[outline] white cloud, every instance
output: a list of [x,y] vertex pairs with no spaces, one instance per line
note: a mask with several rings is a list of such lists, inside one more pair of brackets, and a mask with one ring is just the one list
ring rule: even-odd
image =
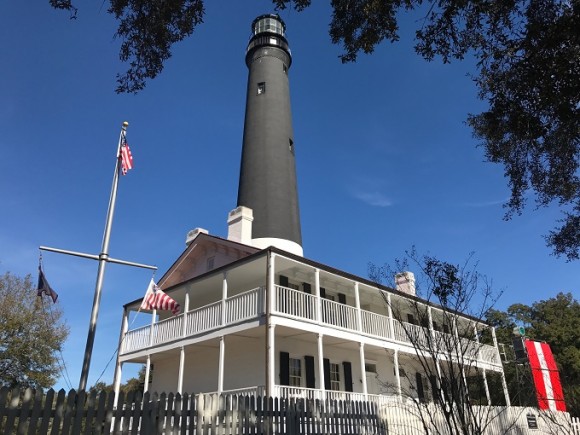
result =
[[466,202],[464,205],[468,207],[479,208],[494,206],[503,204],[507,202],[507,199],[502,199],[500,200],[481,201],[479,202]]
[[372,206],[385,207],[391,206],[392,204],[391,200],[381,193],[376,191],[372,192],[354,191],[352,193],[354,197]]

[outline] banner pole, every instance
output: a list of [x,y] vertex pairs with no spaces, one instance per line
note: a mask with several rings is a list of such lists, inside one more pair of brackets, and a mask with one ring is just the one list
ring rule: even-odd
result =
[[109,244],[117,194],[121,145],[125,137],[126,130],[128,126],[128,122],[123,122],[119,138],[117,151],[115,168],[104,233],[103,237],[101,253],[99,255],[99,262],[93,303],[83,363],[79,385],[79,391],[86,390],[88,376],[93,349],[95,335],[103,282],[108,256]]

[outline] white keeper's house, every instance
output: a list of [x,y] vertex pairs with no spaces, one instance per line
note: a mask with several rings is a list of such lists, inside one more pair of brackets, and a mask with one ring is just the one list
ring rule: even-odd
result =
[[[441,337],[456,333],[458,325],[449,325],[440,307],[416,298],[412,273],[402,275],[402,284],[392,289],[303,257],[295,167],[295,149],[291,117],[288,74],[292,60],[283,22],[278,15],[263,15],[254,20],[245,59],[249,70],[240,178],[237,205],[227,218],[228,238],[216,237],[199,228],[187,233],[186,249],[159,281],[158,286],[181,305],[181,313],[175,316],[169,311],[151,311],[151,324],[134,329],[128,327],[130,314],[139,310],[142,299],[125,304],[114,384],[118,390],[123,367],[131,363],[146,365],[145,390],[161,392],[236,392],[285,397],[391,400],[411,388],[417,397],[429,399],[433,387],[417,367],[417,351],[404,331],[413,330]],[[474,351],[469,354],[469,371],[477,367],[478,373],[494,373],[504,378],[497,343],[492,329],[493,345],[478,343],[479,332],[488,325],[468,316],[459,316],[457,322],[472,327]],[[418,300],[429,312],[429,323],[418,325],[410,306]]]

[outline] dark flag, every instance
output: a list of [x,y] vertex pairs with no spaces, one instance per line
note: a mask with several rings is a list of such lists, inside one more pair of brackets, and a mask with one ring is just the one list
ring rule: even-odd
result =
[[39,267],[39,271],[38,288],[37,295],[41,297],[43,293],[51,297],[55,304],[58,298],[58,294],[51,288],[48,282],[45,277],[41,267]]

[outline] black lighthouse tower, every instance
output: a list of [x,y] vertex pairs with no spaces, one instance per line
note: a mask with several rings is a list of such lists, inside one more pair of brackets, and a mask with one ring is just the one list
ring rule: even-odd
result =
[[289,88],[288,72],[292,62],[291,52],[285,36],[285,22],[277,15],[268,14],[257,17],[252,24],[252,35],[247,48],[245,60],[249,71],[247,89],[242,155],[237,205],[253,209],[253,218],[251,240],[253,246],[264,248],[272,245],[297,254],[302,255],[302,246],[295,164],[295,148],[293,135]]

